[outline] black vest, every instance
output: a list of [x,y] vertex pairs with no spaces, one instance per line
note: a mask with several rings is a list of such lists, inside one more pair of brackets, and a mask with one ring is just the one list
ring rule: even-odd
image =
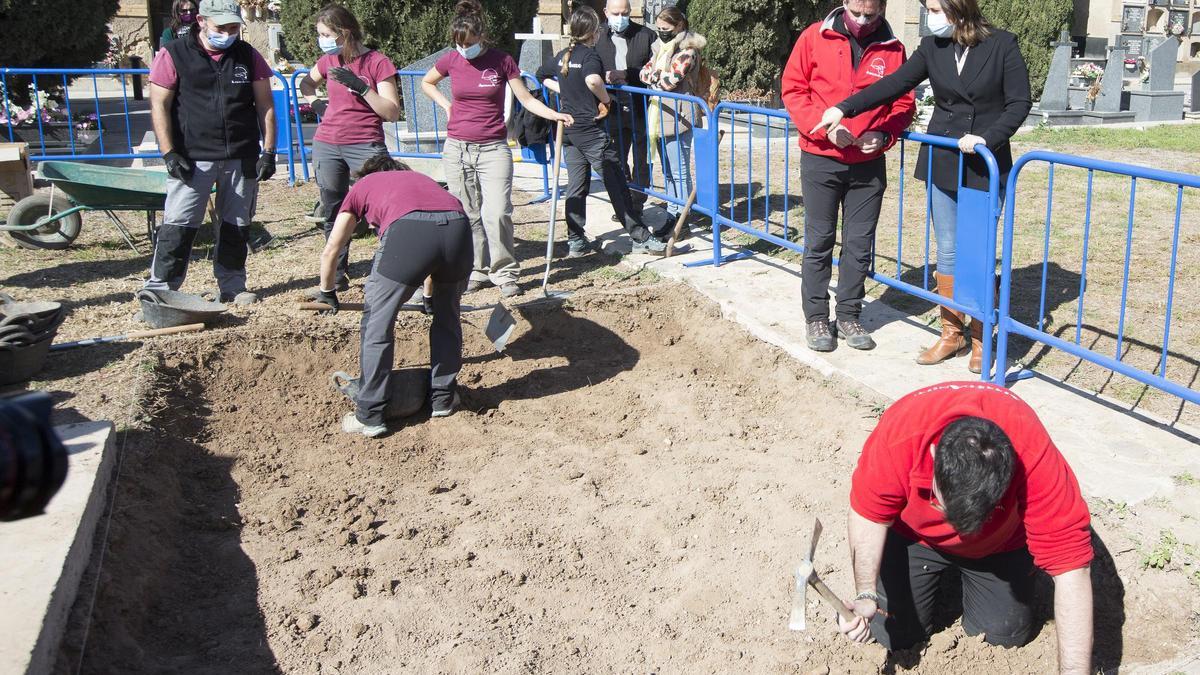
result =
[[257,157],[260,151],[260,131],[253,90],[254,49],[242,39],[237,40],[219,61],[214,61],[192,35],[184,39],[173,41],[164,47],[170,55],[178,75],[177,90],[172,104],[173,142],[177,151],[193,160],[218,160]]

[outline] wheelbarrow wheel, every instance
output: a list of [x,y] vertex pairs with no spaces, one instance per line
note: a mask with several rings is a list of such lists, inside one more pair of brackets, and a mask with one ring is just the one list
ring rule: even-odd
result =
[[39,228],[24,230],[9,230],[8,235],[23,249],[50,249],[57,250],[66,249],[78,236],[81,230],[82,220],[80,213],[76,212],[61,218],[54,218],[57,214],[72,208],[67,198],[56,195],[52,201],[49,194],[38,193],[21,200],[15,204],[8,216],[7,225],[24,226],[43,223]]

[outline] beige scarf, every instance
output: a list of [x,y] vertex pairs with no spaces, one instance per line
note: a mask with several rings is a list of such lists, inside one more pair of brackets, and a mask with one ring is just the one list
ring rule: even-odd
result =
[[[647,148],[649,159],[653,158],[653,152],[662,137],[662,104],[663,98],[659,96],[653,96],[648,107],[648,141]],[[663,45],[654,60],[654,69],[662,76],[670,73],[672,60],[678,50],[678,46],[688,33],[684,32],[674,37],[671,42]]]

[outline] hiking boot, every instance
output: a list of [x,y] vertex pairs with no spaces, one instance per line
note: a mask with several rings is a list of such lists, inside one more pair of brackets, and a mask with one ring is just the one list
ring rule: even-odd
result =
[[667,243],[654,236],[650,236],[641,242],[634,241],[631,248],[631,253],[636,254],[661,255],[665,253]]
[[502,297],[509,298],[522,295],[524,292],[515,281],[504,282],[500,287],[500,293]]
[[231,303],[238,306],[245,306],[254,304],[259,301],[257,294],[247,291],[243,291],[235,294],[229,293],[224,293],[220,295],[219,302],[224,303]]
[[870,350],[875,348],[876,344],[870,335],[857,319],[851,319],[849,320],[838,320],[836,323],[838,337],[846,340],[847,345],[855,349],[864,350]]
[[464,291],[464,294],[478,291],[484,288],[489,282],[485,280],[470,279]]
[[322,224],[327,220],[322,208],[322,204],[318,200],[313,206],[309,214],[304,215],[304,220],[311,223]]
[[456,390],[450,401],[441,403],[434,401],[432,405],[431,417],[438,418],[451,416],[460,406],[461,400],[459,394]]
[[375,425],[368,425],[358,420],[355,412],[348,412],[342,419],[341,425],[343,432],[350,433],[358,433],[370,438],[376,438],[387,433],[388,430],[385,424]]
[[836,346],[836,341],[830,329],[830,322],[826,319],[809,322],[806,329],[806,342],[809,349],[818,352],[832,352]]
[[[348,276],[342,275],[338,280],[335,286],[335,291],[339,293],[348,291],[350,287],[350,281]],[[305,295],[309,298],[315,301],[322,294],[318,283],[318,287],[306,291]]]
[[595,252],[595,248],[591,242],[583,238],[570,238],[568,241],[568,253],[566,257],[570,259],[579,258],[583,257]]

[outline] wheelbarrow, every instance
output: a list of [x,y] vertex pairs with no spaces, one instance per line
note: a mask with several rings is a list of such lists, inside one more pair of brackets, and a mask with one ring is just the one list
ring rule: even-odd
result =
[[6,222],[0,224],[0,231],[6,231],[20,247],[30,249],[66,249],[78,237],[82,224],[81,211],[101,211],[114,224],[126,242],[135,252],[139,252],[128,229],[115,212],[120,211],[142,211],[146,213],[147,235],[153,241],[155,230],[155,212],[164,210],[167,174],[162,171],[104,166],[62,161],[45,161],[40,164],[39,177],[51,183],[50,193],[41,192],[20,200],[12,209]]

